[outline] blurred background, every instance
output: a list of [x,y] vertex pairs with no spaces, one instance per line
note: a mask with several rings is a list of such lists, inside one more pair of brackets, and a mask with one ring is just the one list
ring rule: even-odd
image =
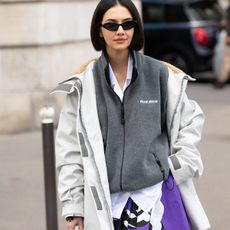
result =
[[[59,113],[64,99],[63,95],[56,94],[51,96],[49,92],[56,87],[57,83],[69,77],[83,63],[91,58],[98,57],[100,53],[95,52],[91,44],[89,36],[90,23],[93,12],[98,1],[89,0],[0,0],[0,208],[0,230],[26,229],[41,230],[45,229],[44,168],[42,154],[42,144],[41,121],[39,113],[40,109],[47,104],[55,109],[55,125],[57,124]],[[199,146],[204,163],[205,169],[203,177],[196,181],[196,187],[214,230],[228,230],[230,225],[229,211],[230,207],[230,191],[228,166],[230,161],[229,151],[230,147],[230,89],[229,82],[222,87],[216,87],[216,79],[220,71],[224,49],[221,43],[221,35],[224,30],[222,20],[230,1],[224,0],[134,0],[143,18],[145,37],[144,54],[172,63],[197,79],[196,83],[190,83],[187,90],[189,97],[198,101],[205,113],[206,119],[202,141]],[[60,213],[61,208],[58,202],[58,217],[59,229],[65,229],[65,224]]]

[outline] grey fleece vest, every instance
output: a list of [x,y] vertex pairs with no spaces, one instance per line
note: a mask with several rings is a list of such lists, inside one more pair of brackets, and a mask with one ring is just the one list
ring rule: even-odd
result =
[[105,154],[110,188],[111,193],[123,191],[132,191],[153,185],[167,178],[169,171],[168,161],[169,149],[169,143],[166,128],[167,81],[168,77],[168,72],[165,66],[160,62],[144,55],[138,52],[133,52],[134,67],[131,84],[126,88],[122,103],[119,98],[110,86],[107,60],[104,54],[96,61],[94,68],[94,77],[96,93],[98,114],[103,137]]

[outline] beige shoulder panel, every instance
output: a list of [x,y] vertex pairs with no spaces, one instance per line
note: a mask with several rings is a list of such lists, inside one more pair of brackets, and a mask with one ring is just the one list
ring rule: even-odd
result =
[[184,73],[182,70],[171,64],[166,62],[162,62],[175,73],[177,74],[182,73]]
[[98,59],[99,58],[93,58],[87,61],[79,67],[74,71],[74,74],[81,74],[83,71],[84,73],[84,71],[89,64],[89,63]]
[[76,75],[83,73],[86,68],[89,64],[91,62],[95,60],[97,60],[97,58],[93,58],[89,60],[75,70],[71,76],[71,77],[68,78],[60,82],[59,81],[59,85],[65,83],[74,79],[77,77]]

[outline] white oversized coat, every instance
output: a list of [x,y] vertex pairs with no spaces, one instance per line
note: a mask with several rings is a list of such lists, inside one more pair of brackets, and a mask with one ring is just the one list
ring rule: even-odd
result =
[[[58,188],[59,197],[63,204],[63,216],[73,215],[84,216],[85,230],[113,230],[110,194],[107,173],[103,143],[97,111],[95,90],[92,70],[95,62],[91,61],[81,73],[74,75],[71,79],[64,82],[59,85],[54,92],[63,91],[67,93],[67,97],[60,116],[56,139],[56,162],[59,175]],[[193,229],[204,230],[209,228],[209,223],[195,190],[193,185],[192,178],[202,175],[203,167],[200,154],[196,147],[201,137],[203,122],[203,114],[200,108],[195,102],[188,99],[185,92],[187,81],[193,79],[174,67],[167,64],[169,73],[168,82],[167,126],[170,140],[171,156],[169,156],[169,162],[170,168],[175,180],[179,187],[186,210]]]

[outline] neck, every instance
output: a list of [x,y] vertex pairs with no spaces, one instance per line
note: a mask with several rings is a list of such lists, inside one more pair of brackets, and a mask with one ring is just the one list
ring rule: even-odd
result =
[[125,67],[126,65],[127,67],[129,55],[129,50],[121,51],[112,51],[112,52],[108,50],[107,49],[108,58],[109,56],[109,61],[113,69],[118,69],[116,68],[120,69]]
[[129,50],[128,49],[124,51],[116,51],[110,52],[108,49],[107,52],[109,59],[109,61],[114,73],[121,88],[123,88],[126,79],[128,63],[129,54]]

